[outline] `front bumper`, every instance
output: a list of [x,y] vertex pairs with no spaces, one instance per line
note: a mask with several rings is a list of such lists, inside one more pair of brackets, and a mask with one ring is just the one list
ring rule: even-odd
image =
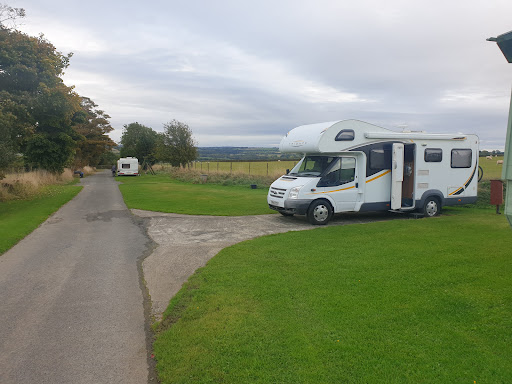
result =
[[283,207],[279,206],[273,205],[269,203],[269,208],[281,212],[291,214],[295,214],[302,215],[306,214],[310,204],[311,204],[311,200],[297,199],[285,199]]

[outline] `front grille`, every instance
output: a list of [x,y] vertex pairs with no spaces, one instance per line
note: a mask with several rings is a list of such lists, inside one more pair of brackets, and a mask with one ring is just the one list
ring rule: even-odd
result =
[[272,197],[281,199],[285,197],[284,196],[286,191],[286,189],[271,187],[270,190],[270,196]]

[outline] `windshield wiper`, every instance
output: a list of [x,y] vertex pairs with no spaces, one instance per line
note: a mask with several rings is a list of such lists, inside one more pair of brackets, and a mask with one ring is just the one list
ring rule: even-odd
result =
[[320,175],[320,172],[306,172],[304,173],[300,173],[299,176],[315,176],[315,177]]

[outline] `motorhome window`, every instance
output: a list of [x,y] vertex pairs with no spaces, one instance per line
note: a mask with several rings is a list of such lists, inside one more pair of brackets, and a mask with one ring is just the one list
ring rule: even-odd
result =
[[346,129],[340,131],[335,138],[335,141],[353,141],[355,137],[355,133],[354,130],[350,130]]
[[124,163],[122,165],[123,170],[124,169],[129,169],[130,168],[130,164]]
[[305,156],[291,171],[288,175],[311,177],[317,177],[324,173],[330,165],[336,158],[327,156]]
[[391,151],[387,149],[381,148],[375,148],[370,151],[370,159],[369,163],[370,169],[374,170],[389,169],[391,168]]
[[470,168],[472,163],[472,150],[470,149],[452,149],[451,154],[451,168]]
[[356,159],[354,158],[348,157],[344,157],[340,160],[342,161],[341,174],[341,180],[342,184],[354,181],[355,177]]
[[319,187],[323,187],[336,186],[354,181],[355,177],[355,166],[356,162],[355,158],[347,157],[339,158],[332,162],[330,168],[325,172],[327,172],[322,178],[317,185]]
[[424,161],[427,162],[441,162],[442,160],[442,149],[436,148],[426,148],[424,154]]

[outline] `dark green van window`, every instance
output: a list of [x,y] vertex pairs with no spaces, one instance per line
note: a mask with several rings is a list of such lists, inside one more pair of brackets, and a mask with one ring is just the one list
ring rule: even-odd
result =
[[472,150],[470,149],[452,149],[451,156],[451,168],[470,168],[472,163]]
[[427,162],[441,162],[442,160],[442,149],[436,148],[426,148],[424,154],[424,161]]

